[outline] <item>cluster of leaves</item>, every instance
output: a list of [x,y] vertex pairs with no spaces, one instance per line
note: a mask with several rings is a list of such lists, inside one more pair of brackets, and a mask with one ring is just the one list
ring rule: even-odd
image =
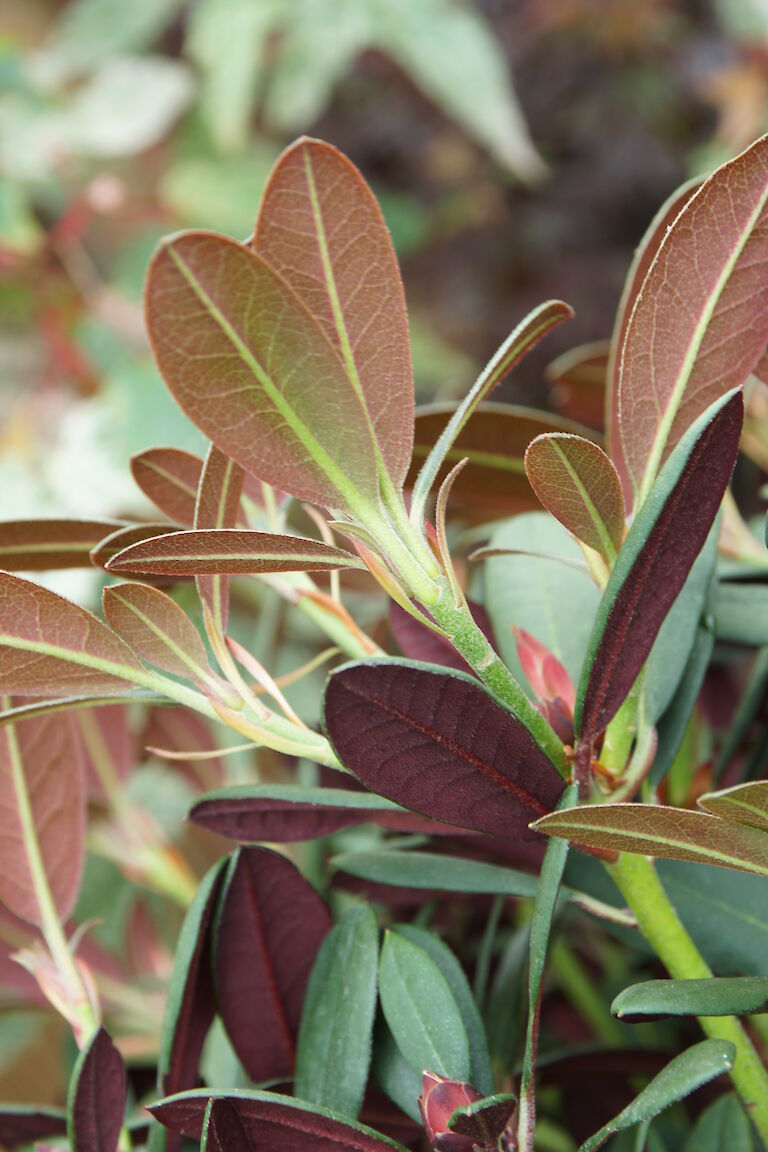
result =
[[[0,1111],[0,1141],[11,1146],[68,1132],[76,1148],[178,1147],[185,1136],[212,1148],[399,1149],[424,1139],[445,1152],[533,1148],[541,1007],[551,926],[561,910],[654,938],[654,916],[669,917],[662,888],[640,895],[626,880],[626,852],[768,875],[768,785],[758,780],[700,797],[702,811],[656,803],[666,773],[699,770],[689,736],[716,640],[764,646],[765,558],[726,493],[742,439],[745,385],[756,391],[768,342],[766,223],[768,140],[763,140],[663,208],[636,255],[607,355],[607,447],[559,419],[485,402],[530,348],[571,315],[562,301],[545,302],[515,328],[462,401],[445,416],[415,415],[405,302],[395,255],[377,203],[354,166],[330,145],[302,138],[277,160],[247,244],[210,232],[185,232],[163,242],[148,272],[145,315],[157,362],[172,395],[211,443],[205,460],[172,448],[153,448],[134,458],[134,478],[166,522],[14,521],[0,526],[1,784],[8,823],[0,895],[9,912],[41,933],[20,957],[45,995],[71,1023],[82,1050],[72,1075],[68,1114],[10,1105]],[[188,905],[168,985],[150,1123],[132,1110],[122,1060],[100,1021],[107,984],[65,925],[77,895],[85,838],[86,765],[98,775],[112,822],[99,841],[134,879]],[[243,845],[211,866],[190,901],[190,875],[157,830],[140,826],[111,774],[104,715],[136,705],[160,716],[171,703],[283,756],[280,778],[225,784],[195,799],[191,822]],[[733,1016],[760,1012],[766,1002],[765,974],[714,979],[672,912],[695,972],[674,951],[660,955],[673,974],[697,980],[628,988],[613,1004],[618,1017],[703,1016],[710,1037],[667,1062],[638,1096],[581,1144],[585,1152],[658,1113],[730,1068],[760,1138],[768,1136],[768,1076]],[[352,660],[335,669],[324,687],[322,733],[307,724],[266,668],[234,634],[235,615],[253,587],[269,588],[311,619]],[[473,601],[447,504],[481,511],[520,500],[539,510],[482,530],[486,606]],[[103,620],[18,573],[93,564],[126,580],[104,587]],[[343,604],[343,589],[384,590],[403,657],[385,655]],[[463,965],[441,937],[464,895],[498,897]],[[199,1085],[206,1039],[217,1017],[248,1086]],[[733,1096],[708,1109],[691,1134],[692,1147],[724,1124],[750,1147],[750,1126]],[[503,897],[536,898],[529,924],[506,940],[499,929]],[[759,687],[737,717],[729,760],[760,709]],[[191,765],[212,749],[161,749]],[[730,571],[718,563],[718,535],[729,546]],[[399,915],[412,901],[423,905],[414,924]],[[520,1005],[527,953],[527,1026]],[[589,851],[569,864],[569,841]]]

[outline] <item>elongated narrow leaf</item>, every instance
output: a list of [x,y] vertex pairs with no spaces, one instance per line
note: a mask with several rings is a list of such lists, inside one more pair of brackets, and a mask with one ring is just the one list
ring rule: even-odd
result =
[[71,1077],[68,1102],[68,1130],[71,1147],[78,1152],[116,1152],[125,1110],[127,1094],[126,1070],[121,1056],[105,1028],[99,1028],[80,1054]]
[[27,720],[19,725],[7,725],[0,732],[0,808],[3,812],[3,830],[0,851],[0,900],[13,912],[25,920],[38,925],[43,921],[42,891],[38,879],[39,868],[52,894],[57,913],[64,920],[71,912],[77,896],[83,864],[85,831],[85,782],[80,748],[71,718],[65,714]]
[[205,1116],[201,1144],[201,1152],[251,1152],[253,1147],[242,1119],[236,1106],[226,1098],[210,1100]]
[[[480,506],[485,516],[515,513],[539,508],[539,503],[529,484],[524,468],[524,454],[529,443],[538,435],[551,431],[587,435],[587,429],[559,416],[503,403],[485,402],[473,412],[444,458],[435,478],[435,485],[442,483],[447,473],[458,461],[467,458],[468,463],[456,480],[451,494],[453,503],[461,507],[464,516],[476,518]],[[405,484],[410,488],[415,483],[420,465],[424,462],[441,433],[457,410],[456,404],[439,403],[419,408],[416,413],[413,462]]]
[[624,503],[619,475],[608,457],[598,446],[589,440],[566,434],[548,433],[533,440],[526,451],[525,466],[529,481],[540,501],[560,522],[580,540],[599,553],[610,567],[613,563],[623,541],[624,529]]
[[708,793],[699,798],[698,803],[706,811],[730,821],[760,829],[768,833],[768,781],[761,781],[732,787],[719,792]]
[[242,848],[231,861],[217,915],[215,951],[215,973],[219,1011],[234,1048],[253,1081],[292,1076],[295,1056],[295,1044],[307,982],[318,950],[330,927],[330,916],[322,900],[289,860],[264,848]]
[[244,843],[264,841],[277,843],[310,840],[325,836],[343,828],[370,821],[398,831],[433,834],[455,834],[455,829],[415,815],[384,798],[368,792],[287,784],[234,785],[207,793],[194,804],[188,816],[193,822],[211,831]]
[[730,1094],[721,1097],[706,1109],[699,1117],[684,1147],[684,1152],[754,1152],[751,1124],[736,1094]]
[[375,914],[366,904],[352,908],[328,934],[320,947],[308,984],[298,1038],[294,1090],[299,1099],[323,1106],[353,1119],[359,1114],[368,1078],[376,1000],[378,965],[378,929]]
[[407,1061],[399,1049],[383,1015],[379,1013],[374,1030],[374,1047],[371,1072],[376,1083],[384,1093],[403,1113],[420,1126],[424,1123],[418,1101],[422,1091],[423,1080],[422,1073],[415,1071]]
[[298,1146],[305,1152],[337,1152],[340,1148],[353,1152],[406,1152],[402,1145],[361,1124],[340,1121],[331,1111],[305,1104],[293,1098],[265,1091],[247,1090],[219,1093],[208,1090],[199,1090],[179,1094],[150,1106],[149,1110],[159,1122],[191,1139],[200,1139],[209,1101],[225,1099],[237,1109],[253,1147],[269,1149],[273,1152],[295,1152]]
[[0,1109],[0,1143],[4,1148],[11,1149],[47,1139],[51,1137],[66,1136],[67,1128],[66,1112],[62,1109],[31,1105],[19,1105],[1,1104]]
[[547,334],[573,315],[572,309],[561,300],[547,301],[535,309],[516,327],[489,362],[466,397],[456,409],[428,455],[413,487],[412,508],[414,519],[420,522],[428,495],[447,456],[465,426],[475,411],[519,361]]
[[766,283],[768,199],[768,138],[763,137],[738,157],[718,169],[692,197],[667,231],[638,293],[627,327],[621,356],[618,421],[628,473],[641,500],[647,495],[659,468],[694,420],[722,395],[742,385],[764,353],[768,339],[768,287]]
[[[195,509],[194,530],[217,530],[234,528],[237,522],[245,475],[241,466],[212,444],[207,454],[201,475]],[[227,630],[229,603],[229,581],[221,575],[208,576],[196,575],[196,584],[201,600],[205,602],[220,633],[225,636]]]
[[0,665],[0,692],[18,695],[52,696],[92,693],[100,695],[115,689],[124,689],[124,679],[141,682],[145,671],[135,654],[110,630],[84,609],[38,585],[15,576],[0,572],[0,647],[5,648]]
[[125,526],[119,529],[104,538],[92,551],[90,555],[91,562],[98,567],[105,568],[110,560],[124,549],[136,543],[179,530],[167,524],[157,523],[142,523]]
[[330,571],[346,568],[363,568],[362,563],[350,553],[310,539],[237,529],[179,531],[128,547],[107,564],[108,571],[123,573],[151,573],[177,576],[221,573],[238,574],[296,571]]
[[414,1071],[430,1070],[453,1079],[468,1080],[470,1071],[469,1043],[461,1013],[448,983],[428,953],[417,944],[396,933],[387,932],[382,946],[379,976],[379,995],[385,1018],[399,1049]]
[[167,240],[153,260],[147,286],[147,322],[160,370],[181,407],[217,446],[249,472],[298,498],[355,511],[364,499],[377,500],[378,486],[374,445],[364,409],[334,348],[288,286],[262,259],[235,242],[211,234],[191,232]]
[[36,717],[40,717],[63,712],[76,711],[84,709],[108,707],[123,704],[139,703],[146,706],[167,704],[167,698],[136,690],[135,692],[113,693],[97,696],[76,696],[57,699],[42,699],[0,711],[0,727]]
[[101,541],[124,525],[114,521],[63,520],[21,520],[0,522],[0,568],[9,571],[42,571],[52,569],[91,567],[90,553]]
[[537,878],[524,872],[478,861],[420,851],[381,850],[377,851],[344,853],[333,858],[333,867],[345,873],[374,883],[439,892],[454,892],[507,895],[534,898],[537,890]]
[[649,269],[668,230],[702,182],[699,178],[694,178],[677,189],[658,210],[636,250],[625,282],[618,308],[609,348],[607,364],[603,373],[603,395],[605,399],[605,421],[607,448],[621,478],[628,508],[631,508],[632,500],[631,484],[624,459],[619,426],[619,389],[622,352],[627,329],[637,298]]
[[143,659],[174,675],[205,683],[213,676],[202,640],[194,625],[174,600],[159,590],[143,584],[133,583],[109,586],[103,592],[103,610],[109,626]]
[[199,457],[185,451],[170,447],[160,447],[137,454],[131,458],[131,470],[135,481],[144,494],[173,522],[188,527],[193,527],[197,495],[203,464]]
[[325,692],[324,715],[325,728],[343,764],[370,788],[407,808],[444,822],[501,836],[525,836],[530,819],[554,808],[563,788],[561,778],[525,728],[476,681],[457,672],[447,672],[424,665],[390,660],[346,665],[332,674]]
[[325,142],[302,138],[282,153],[266,185],[251,246],[290,285],[340,355],[353,388],[362,396],[386,467],[396,487],[401,487],[411,459],[414,402],[407,316],[402,281],[387,227],[376,200],[360,173],[345,156]]
[[768,876],[768,834],[746,825],[738,825],[711,815],[677,808],[639,804],[607,804],[586,806],[553,814],[536,822],[537,830],[591,847],[642,854],[667,859],[694,861]]
[[579,1152],[594,1152],[604,1144],[612,1134],[625,1130],[654,1117],[672,1104],[682,1099],[706,1083],[731,1069],[736,1058],[736,1048],[726,1041],[710,1039],[695,1045],[673,1059],[625,1109],[591,1138],[582,1144]]
[[657,634],[705,542],[730,477],[736,457],[743,416],[743,399],[738,393],[716,403],[684,434],[632,525],[606,587],[594,625],[578,689],[575,716],[576,733],[588,743],[608,724],[629,692],[649,654]]
[[656,980],[640,983],[627,988],[616,997],[611,1006],[611,1013],[626,1021],[642,1020],[649,1016],[656,1018],[668,1016],[710,1016],[747,1015],[765,1012],[768,1007],[768,978],[754,977],[721,978],[680,980]]

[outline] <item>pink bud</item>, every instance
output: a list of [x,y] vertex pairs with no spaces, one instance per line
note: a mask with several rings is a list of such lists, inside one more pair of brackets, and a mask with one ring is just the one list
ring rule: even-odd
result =
[[423,1077],[423,1090],[419,1103],[427,1135],[434,1148],[441,1152],[473,1152],[474,1143],[470,1138],[451,1132],[448,1125],[450,1118],[457,1109],[464,1108],[482,1098],[482,1094],[470,1083],[450,1079],[424,1070]]
[[575,690],[568,672],[559,660],[533,635],[513,625],[516,641],[517,653],[523,670],[533,690],[539,699],[545,702],[559,700],[565,704],[571,715],[575,706]]

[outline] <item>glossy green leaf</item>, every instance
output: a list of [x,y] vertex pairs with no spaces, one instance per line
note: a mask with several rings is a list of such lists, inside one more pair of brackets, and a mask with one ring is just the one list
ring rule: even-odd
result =
[[418,851],[381,851],[346,853],[333,858],[333,867],[342,872],[375,883],[425,890],[508,895],[534,898],[537,888],[537,878],[527,873],[482,862]]
[[175,576],[223,573],[236,574],[250,574],[299,571],[331,571],[346,568],[363,568],[362,563],[350,553],[311,539],[238,529],[211,529],[176,532],[141,542],[124,549],[107,564],[107,571],[119,573],[147,573]]
[[90,553],[104,538],[125,525],[115,521],[63,520],[19,520],[0,522],[0,568],[9,571],[39,571],[70,568],[91,567]]
[[768,832],[768,780],[734,786],[722,791],[705,794],[699,798],[698,804],[706,811],[732,822],[753,827]]
[[376,1000],[379,943],[376,917],[368,905],[360,904],[351,909],[329,933],[321,945],[307,986],[297,1043],[294,1091],[299,1098],[354,1118],[358,1115],[367,1083]]
[[685,1145],[684,1152],[753,1152],[754,1148],[750,1123],[736,1095],[728,1094],[721,1097],[708,1107],[699,1117]]
[[158,364],[169,388],[188,415],[219,448],[249,472],[297,497],[355,513],[378,499],[378,483],[374,446],[365,412],[336,353],[312,317],[278,275],[261,258],[235,242],[211,234],[190,232],[168,240],[153,260],[147,286],[147,321]]
[[736,1050],[733,1045],[725,1041],[710,1039],[695,1045],[673,1059],[627,1107],[581,1146],[579,1152],[593,1152],[604,1144],[612,1134],[625,1130],[654,1117],[672,1104],[682,1099],[709,1081],[730,1070],[736,1060]]
[[127,583],[106,587],[103,594],[103,611],[108,624],[141,658],[174,675],[193,680],[198,683],[211,685],[214,679],[203,642],[196,628],[175,601],[159,590],[143,584]]
[[675,980],[663,979],[643,982],[624,989],[614,1000],[610,1011],[621,1019],[628,1021],[641,1020],[645,1017],[684,1016],[719,1016],[759,1014],[768,1011],[768,977],[737,977],[725,978]]
[[467,1080],[470,1072],[470,1057],[469,1042],[459,1007],[447,981],[436,964],[424,949],[398,933],[387,932],[382,946],[379,975],[379,995],[385,1018],[401,1052],[413,1069],[419,1073],[425,1069],[459,1080]]

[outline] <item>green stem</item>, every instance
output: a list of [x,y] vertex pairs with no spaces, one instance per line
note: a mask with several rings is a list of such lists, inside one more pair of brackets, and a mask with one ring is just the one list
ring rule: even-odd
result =
[[[674,979],[705,979],[712,977],[712,972],[681,922],[662,885],[652,861],[645,856],[621,854],[617,863],[605,866],[637,919],[639,928]],[[708,1037],[730,1041],[737,1049],[737,1059],[730,1074],[736,1089],[765,1145],[768,1149],[768,1074],[742,1024],[735,1016],[722,1017],[700,1017],[699,1022]]]
[[624,1041],[622,1027],[616,1019],[611,1015],[603,998],[597,993],[595,984],[576,953],[560,937],[553,942],[550,954],[550,963],[556,980],[572,1006],[591,1028],[599,1040],[610,1046],[621,1046]]

